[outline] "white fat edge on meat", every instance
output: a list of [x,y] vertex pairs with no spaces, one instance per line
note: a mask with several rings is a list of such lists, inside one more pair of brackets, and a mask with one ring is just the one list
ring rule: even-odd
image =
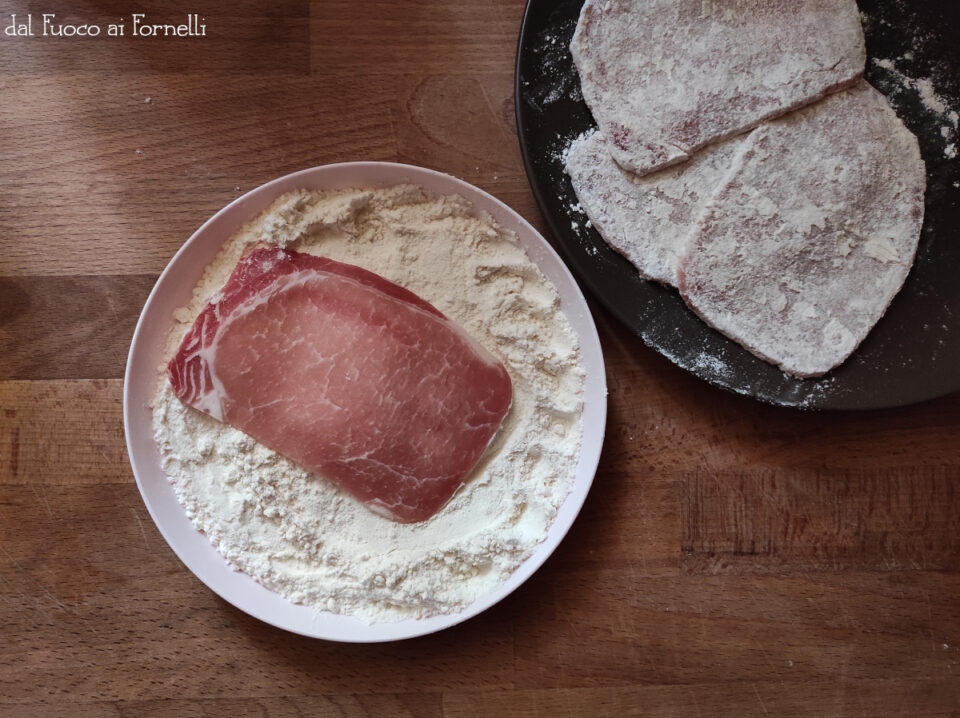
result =
[[[223,297],[222,290],[208,302],[214,313],[213,317],[217,322],[217,328],[209,344],[205,345],[203,340],[206,335],[205,326],[209,315],[203,311],[200,316],[204,324],[198,334],[197,346],[192,355],[200,357],[201,367],[200,373],[202,385],[196,399],[187,403],[195,408],[206,413],[221,422],[225,422],[225,410],[230,397],[216,370],[219,345],[224,332],[239,318],[245,316],[269,300],[273,294],[269,291],[262,291],[245,300],[225,316],[221,316]],[[267,271],[275,265],[275,260],[264,267]],[[276,286],[275,281],[263,289],[268,290]],[[206,386],[207,374],[210,378],[210,385]]]

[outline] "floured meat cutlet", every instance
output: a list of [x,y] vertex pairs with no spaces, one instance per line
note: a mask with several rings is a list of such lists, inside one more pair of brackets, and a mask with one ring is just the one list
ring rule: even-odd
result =
[[698,215],[729,169],[736,150],[743,139],[736,138],[720,142],[698,153],[688,162],[639,178],[621,167],[612,159],[608,143],[598,130],[573,141],[567,153],[565,166],[580,204],[601,236],[611,247],[625,256],[638,270],[642,277],[676,286],[676,264],[692,232]]
[[857,6],[853,0],[586,0],[570,48],[580,76],[583,95],[609,144],[613,157],[622,167],[642,175],[685,160],[696,150],[724,138],[731,137],[850,84],[862,75],[865,62],[864,42]]
[[926,177],[916,138],[902,123],[881,94],[864,81],[852,89],[829,96],[818,103],[757,128],[742,145],[730,171],[706,209],[678,267],[678,287],[687,304],[710,325],[790,374],[802,377],[821,375],[845,360],[867,335],[903,284],[914,259],[923,218]]
[[367,270],[337,261],[281,249],[258,249],[242,259],[226,284],[199,315],[168,367],[169,380],[177,396],[185,403],[243,431],[267,447],[342,487],[375,512],[400,522],[424,521],[444,506],[474,468],[499,429],[512,401],[512,383],[502,363],[430,304],[405,289]]

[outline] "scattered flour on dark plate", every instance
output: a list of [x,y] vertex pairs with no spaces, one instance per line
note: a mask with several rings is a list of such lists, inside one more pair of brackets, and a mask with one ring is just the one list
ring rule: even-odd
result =
[[927,115],[929,121],[939,124],[939,134],[944,143],[943,156],[950,159],[956,158],[958,154],[958,124],[960,124],[960,114],[948,104],[948,100],[937,92],[930,77],[911,77],[899,69],[896,63],[913,60],[913,54],[909,52],[897,59],[875,58],[871,62],[878,68],[886,72],[890,83],[894,83],[893,93],[894,97],[906,92],[913,92]]
[[[867,48],[866,79],[886,96],[903,121],[918,138],[928,171],[927,216],[915,264],[901,298],[896,299],[878,329],[843,367],[819,379],[795,379],[711,335],[682,303],[677,293],[653,282],[642,281],[627,260],[609,248],[587,221],[564,170],[565,149],[579,136],[597,126],[579,95],[579,79],[567,49],[583,0],[530,0],[518,54],[516,108],[524,158],[537,201],[566,260],[607,308],[651,347],[677,365],[719,387],[771,403],[801,408],[868,408],[899,405],[936,395],[950,380],[936,377],[948,371],[953,376],[960,345],[952,302],[944,300],[953,280],[940,267],[960,256],[953,217],[960,198],[960,164],[948,145],[952,144],[960,155],[960,133],[951,120],[950,111],[960,113],[960,77],[954,19],[960,20],[960,4],[953,8],[949,0],[927,3],[910,0],[858,0]],[[901,76],[921,83],[914,87],[872,60],[887,60]],[[917,312],[930,319],[922,333],[912,330]],[[624,296],[634,297],[629,307],[622,304]]]

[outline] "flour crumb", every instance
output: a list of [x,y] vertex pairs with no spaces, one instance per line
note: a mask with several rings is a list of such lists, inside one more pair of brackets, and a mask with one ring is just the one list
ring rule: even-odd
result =
[[[886,72],[888,80],[892,80],[894,95],[908,89],[913,92],[926,113],[940,125],[940,134],[944,141],[943,155],[951,160],[957,156],[958,131],[960,133],[960,114],[950,106],[945,98],[937,92],[932,79],[928,77],[913,78],[900,70],[894,61],[888,58],[873,58],[872,63]],[[901,58],[907,60],[913,59],[905,53]]]

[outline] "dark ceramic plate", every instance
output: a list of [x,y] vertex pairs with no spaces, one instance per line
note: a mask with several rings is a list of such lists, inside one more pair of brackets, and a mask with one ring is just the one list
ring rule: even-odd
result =
[[595,229],[588,228],[562,164],[562,153],[572,139],[595,125],[584,102],[568,47],[583,0],[529,0],[525,13],[517,52],[515,100],[520,143],[531,187],[559,248],[579,279],[608,309],[655,350],[693,374],[720,387],[774,404],[819,409],[865,409],[905,405],[960,390],[960,155],[960,144],[953,110],[960,111],[960,1],[904,3],[900,0],[862,0],[860,4],[867,44],[867,79],[887,96],[903,121],[918,137],[928,173],[925,220],[915,264],[905,284],[882,319],[847,362],[819,379],[796,379],[761,360],[702,323],[685,305],[676,291],[642,279],[628,261],[605,244]]

